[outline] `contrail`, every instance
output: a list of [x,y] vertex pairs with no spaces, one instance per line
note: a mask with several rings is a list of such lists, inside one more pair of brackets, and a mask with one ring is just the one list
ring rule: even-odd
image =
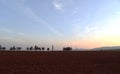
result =
[[[12,3],[16,6],[14,7],[18,7],[16,8],[23,12],[26,16],[32,19],[36,22],[41,23],[41,24],[46,26],[49,30],[58,36],[62,37],[62,34],[52,26],[46,21],[37,15],[33,10],[31,10],[33,9],[28,6],[24,4],[24,1],[18,2],[17,0],[13,0],[13,2]],[[5,2],[9,2],[10,1],[5,1]],[[11,3],[12,2],[10,2],[10,3]]]

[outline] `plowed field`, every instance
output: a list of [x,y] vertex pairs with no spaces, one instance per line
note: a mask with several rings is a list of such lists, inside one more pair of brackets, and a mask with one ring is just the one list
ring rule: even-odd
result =
[[120,74],[120,51],[39,51],[41,52],[35,51],[0,51],[0,74]]

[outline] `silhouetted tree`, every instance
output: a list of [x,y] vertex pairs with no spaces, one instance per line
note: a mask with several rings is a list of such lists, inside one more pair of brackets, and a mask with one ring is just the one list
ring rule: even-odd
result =
[[10,46],[10,50],[16,50],[15,46],[11,47]]
[[30,50],[28,46],[27,49],[28,50]]
[[11,46],[10,48],[11,52],[13,49]]
[[51,48],[47,48],[47,51],[51,50],[49,49]]
[[33,50],[33,47],[30,47],[30,50]]
[[46,48],[42,47],[42,51],[46,50],[44,49]]
[[4,46],[3,48],[0,44],[0,50],[2,50],[2,51],[6,49]]
[[38,50],[41,51],[41,47],[38,47]]
[[5,50],[7,48],[3,47],[2,46],[2,50]]
[[16,50],[15,46],[13,46],[13,50]]
[[34,50],[38,50],[38,46],[35,45],[34,48]]

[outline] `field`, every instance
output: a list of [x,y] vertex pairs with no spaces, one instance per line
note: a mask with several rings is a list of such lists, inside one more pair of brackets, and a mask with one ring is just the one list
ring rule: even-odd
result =
[[0,74],[120,74],[120,52],[118,51],[40,51],[42,52],[32,51],[0,51]]

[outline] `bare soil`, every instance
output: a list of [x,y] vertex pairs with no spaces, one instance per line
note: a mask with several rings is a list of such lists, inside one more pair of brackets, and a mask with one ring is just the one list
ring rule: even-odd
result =
[[38,51],[40,52],[36,51],[0,51],[0,74],[120,74],[120,51]]

